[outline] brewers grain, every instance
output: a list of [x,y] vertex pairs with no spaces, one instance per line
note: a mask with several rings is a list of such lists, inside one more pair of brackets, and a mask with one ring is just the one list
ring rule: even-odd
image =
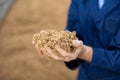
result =
[[46,47],[44,46],[50,47],[54,54],[59,55],[61,55],[56,51],[55,46],[57,45],[61,48],[65,50],[70,53],[71,51],[72,53],[75,49],[75,47],[73,47],[72,42],[73,40],[77,39],[76,34],[76,32],[74,31],[72,32],[68,31],[64,31],[50,30],[44,30],[42,31],[41,31],[33,36],[33,40],[35,43],[36,46],[37,44],[39,48]]

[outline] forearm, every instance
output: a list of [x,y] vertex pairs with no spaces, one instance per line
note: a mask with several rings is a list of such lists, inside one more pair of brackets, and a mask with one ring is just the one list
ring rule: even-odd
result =
[[91,63],[93,54],[93,49],[91,47],[84,45],[83,50],[79,55],[78,58],[88,62]]

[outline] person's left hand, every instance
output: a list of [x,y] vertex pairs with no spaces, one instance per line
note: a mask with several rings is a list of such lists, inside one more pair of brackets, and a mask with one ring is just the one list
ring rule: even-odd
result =
[[75,52],[71,53],[69,53],[66,51],[62,49],[58,46],[55,47],[55,48],[61,55],[61,57],[58,56],[54,54],[50,48],[48,47],[47,47],[43,50],[42,51],[43,54],[47,55],[51,58],[55,60],[68,62],[77,58],[78,58],[79,54],[81,54],[83,50],[83,46],[84,46],[82,41],[77,40],[73,40],[73,46],[77,48],[76,49]]

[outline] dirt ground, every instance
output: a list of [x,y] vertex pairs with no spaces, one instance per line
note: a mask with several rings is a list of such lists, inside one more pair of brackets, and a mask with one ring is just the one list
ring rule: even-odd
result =
[[9,11],[4,21],[0,26],[0,80],[76,80],[77,70],[76,71],[72,71],[65,67],[64,63],[62,62],[53,61],[41,58],[39,56],[36,52],[31,42],[33,34],[38,32],[43,29],[50,29],[63,30],[66,24],[67,13],[70,2],[70,0],[16,0],[15,2]]

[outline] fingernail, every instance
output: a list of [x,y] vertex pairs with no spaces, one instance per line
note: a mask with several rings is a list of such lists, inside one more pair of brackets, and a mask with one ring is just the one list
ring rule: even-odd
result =
[[83,44],[83,42],[79,40],[73,40],[73,46],[76,47],[77,47]]

